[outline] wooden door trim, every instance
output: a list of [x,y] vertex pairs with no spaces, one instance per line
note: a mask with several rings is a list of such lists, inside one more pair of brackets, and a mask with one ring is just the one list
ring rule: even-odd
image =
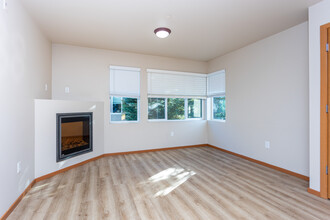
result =
[[325,46],[327,42],[327,29],[330,28],[330,23],[320,26],[320,71],[321,69],[320,76],[320,88],[321,86],[320,95],[320,197],[328,199],[328,192],[327,181],[328,183],[326,172],[326,168],[328,161],[328,117],[326,111],[326,107],[328,100],[327,77],[327,54]]
[[316,196],[321,197],[320,194],[321,193],[317,191],[310,188],[309,189],[308,187],[307,192]]

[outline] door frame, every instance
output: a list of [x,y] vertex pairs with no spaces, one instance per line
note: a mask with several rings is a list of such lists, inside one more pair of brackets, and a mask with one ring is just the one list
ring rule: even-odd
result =
[[[328,163],[328,146],[330,146],[329,139],[328,131],[330,127],[328,127],[328,113],[326,113],[326,106],[328,102],[328,86],[327,67],[328,69],[327,62],[327,54],[326,50],[327,36],[327,29],[330,28],[330,23],[320,26],[320,86],[321,87],[320,94],[320,196],[323,198],[328,199],[328,184],[328,180],[326,172],[326,167]],[[329,105],[330,108],[330,102]]]

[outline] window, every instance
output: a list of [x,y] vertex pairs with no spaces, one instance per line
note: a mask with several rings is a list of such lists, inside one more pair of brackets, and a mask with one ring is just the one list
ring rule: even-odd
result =
[[140,84],[140,69],[136,68],[123,67],[115,66],[110,66],[110,122],[135,121],[139,121],[139,106]]
[[118,97],[112,96],[111,99],[110,103],[111,107],[111,121],[137,121],[138,119],[138,99],[136,98]]
[[167,118],[165,116],[165,98],[148,98],[148,119],[163,119]]
[[203,99],[196,99],[176,98],[148,98],[148,120],[173,120],[196,119],[202,119],[202,109]]
[[170,120],[181,120],[185,119],[185,99],[183,98],[168,98],[167,101],[167,119]]
[[207,74],[202,74],[156,70],[148,69],[148,120],[175,120],[198,119],[203,119],[203,101],[206,97],[207,91]]
[[226,113],[225,109],[226,106],[225,97],[213,97],[213,119],[221,120],[225,120],[226,118]]
[[202,118],[202,99],[188,99],[188,110],[187,108],[188,113],[186,114],[188,114],[188,118]]
[[211,111],[212,111],[212,120],[226,120],[226,106],[225,89],[226,91],[225,84],[225,72],[224,70],[213,73],[209,74],[208,75],[207,79],[208,83],[208,89],[207,87],[208,93],[208,97],[211,98],[211,106],[209,106]]

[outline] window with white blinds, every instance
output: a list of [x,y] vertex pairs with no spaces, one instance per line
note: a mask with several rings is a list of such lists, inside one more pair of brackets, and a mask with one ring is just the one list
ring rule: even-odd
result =
[[207,75],[207,96],[209,97],[220,96],[225,95],[226,88],[225,83],[225,71],[223,70],[216,72]]
[[110,66],[110,92],[111,96],[132,97],[136,97],[137,99],[140,95],[140,69],[138,68],[125,67],[117,66]]
[[162,70],[147,69],[148,75],[148,97],[175,97],[206,98],[207,92],[207,74],[201,74],[181,72],[166,71]]
[[110,66],[110,122],[116,123],[129,122],[139,122],[139,109],[140,87],[140,69],[136,68],[116,66]]
[[220,121],[225,121],[226,119],[226,93],[225,76],[225,72],[226,71],[223,70],[208,74],[207,81],[207,87],[208,105],[208,113],[212,113],[212,115],[208,114],[208,119]]

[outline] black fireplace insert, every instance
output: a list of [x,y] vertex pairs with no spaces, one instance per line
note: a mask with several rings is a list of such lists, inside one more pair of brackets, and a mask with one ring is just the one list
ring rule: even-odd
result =
[[85,112],[81,113],[56,113],[57,121],[56,125],[57,127],[57,145],[56,152],[57,150],[56,160],[57,162],[73,157],[93,151],[93,143],[92,139],[93,131],[92,127],[93,117],[93,112]]

